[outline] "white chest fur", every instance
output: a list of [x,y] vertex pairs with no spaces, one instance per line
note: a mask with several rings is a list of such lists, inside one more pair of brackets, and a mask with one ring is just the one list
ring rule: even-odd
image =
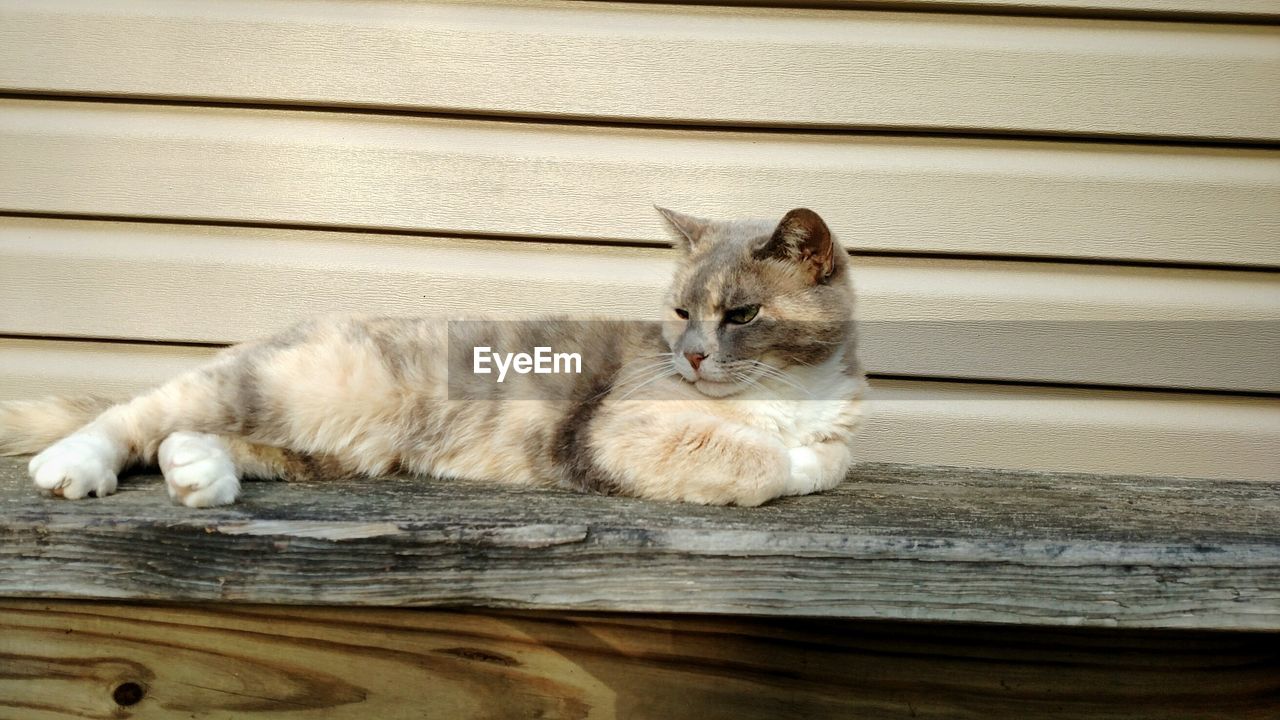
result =
[[752,389],[734,398],[745,423],[777,435],[787,446],[798,446],[849,435],[857,425],[860,415],[860,396],[864,386],[862,380],[845,374],[842,359],[837,357],[819,366],[794,369],[787,373],[790,384],[783,384],[776,381]]

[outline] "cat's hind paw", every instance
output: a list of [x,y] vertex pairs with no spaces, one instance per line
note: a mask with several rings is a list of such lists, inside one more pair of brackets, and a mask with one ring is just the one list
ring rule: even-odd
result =
[[224,442],[215,435],[190,432],[176,432],[169,435],[161,444],[158,451],[159,462],[170,497],[177,502],[191,508],[220,506],[234,503],[240,492],[240,485],[234,463]]
[[117,487],[117,477],[113,464],[110,441],[102,437],[82,433],[68,436],[33,457],[28,466],[28,472],[37,487],[54,495],[69,499],[80,499],[91,495],[102,497],[114,493]]

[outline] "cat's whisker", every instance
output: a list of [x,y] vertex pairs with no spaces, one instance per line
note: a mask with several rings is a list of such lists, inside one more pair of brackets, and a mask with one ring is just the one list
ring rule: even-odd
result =
[[648,372],[659,368],[671,366],[670,361],[662,361],[649,364],[642,367],[634,368],[629,369],[623,372],[619,372],[615,377],[615,384],[626,381],[634,377],[647,375]]
[[674,369],[667,372],[663,372],[641,383],[625,393],[622,397],[619,398],[619,402],[623,401],[644,387],[666,377],[669,377],[676,374]]
[[668,368],[674,373],[675,367],[668,361],[664,361],[633,369],[625,374],[619,374],[611,384],[614,388],[622,386],[638,378],[645,377],[650,373],[656,370]]
[[757,372],[764,377],[771,379],[800,391],[808,397],[813,397],[809,390],[789,377],[782,371],[775,367],[761,361],[754,360],[750,360]]
[[[639,356],[622,365],[617,372],[617,375],[621,375],[634,372],[641,372],[646,368],[659,366],[669,363],[673,360],[674,354],[669,352],[652,355]],[[645,365],[641,368],[635,368],[634,365],[643,362]]]
[[784,374],[774,371],[762,368],[754,368],[760,377],[776,380],[782,383],[794,386],[800,386],[796,382]]
[[674,364],[669,361],[662,361],[652,363],[642,367],[632,369],[626,373],[622,373],[615,377],[614,385],[623,385],[630,381],[640,378],[646,377],[653,371],[669,370],[674,371]]
[[777,367],[759,360],[749,360],[754,366],[763,372],[767,372],[778,377],[784,377],[787,375],[784,371]]
[[770,379],[789,387],[799,391],[808,397],[813,397],[808,388],[782,375],[762,374],[766,379]]
[[642,364],[645,366],[659,365],[672,362],[672,353],[658,355],[637,357],[622,365],[618,371],[619,374],[634,370],[637,364]]
[[663,358],[674,358],[674,352],[667,352],[662,353],[637,356],[633,358],[624,365],[624,367],[641,360],[649,360]]
[[732,374],[736,382],[744,383],[758,389],[765,390],[766,388],[756,380],[748,376],[742,372],[734,372]]
[[782,381],[778,378],[764,378],[781,381],[783,385],[800,393],[807,398],[813,398],[812,393],[807,390],[802,386],[790,382]]
[[[646,377],[649,373],[670,365],[670,359],[651,363],[642,367],[625,370],[620,370],[613,380],[607,385],[605,389],[587,399],[593,401],[601,397],[624,387],[629,383],[641,377]],[[666,353],[653,357],[658,357],[671,354]],[[674,373],[674,366],[670,369]],[[628,363],[624,368],[632,363]]]

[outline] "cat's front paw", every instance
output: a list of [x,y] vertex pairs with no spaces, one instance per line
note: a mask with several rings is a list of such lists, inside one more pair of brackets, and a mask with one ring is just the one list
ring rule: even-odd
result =
[[811,493],[818,489],[822,484],[823,474],[823,464],[816,451],[808,447],[798,447],[789,449],[790,469],[787,495],[801,495]]
[[847,473],[851,462],[851,454],[849,446],[842,442],[824,442],[816,444],[788,449],[790,468],[786,495],[803,495],[830,489],[840,483]]
[[75,434],[63,439],[33,457],[28,466],[29,474],[39,489],[67,499],[80,499],[91,495],[102,497],[114,493],[117,487],[117,479],[111,448],[107,439],[91,434]]
[[161,443],[158,452],[159,463],[171,499],[191,508],[220,506],[234,503],[239,494],[240,486],[234,463],[223,441],[214,435],[188,432],[174,432]]

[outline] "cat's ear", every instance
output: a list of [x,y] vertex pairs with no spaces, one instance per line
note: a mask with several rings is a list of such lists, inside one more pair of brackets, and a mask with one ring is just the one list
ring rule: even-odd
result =
[[817,213],[806,208],[798,208],[787,212],[768,241],[753,252],[757,259],[779,259],[800,264],[815,283],[825,282],[834,273],[836,266],[836,248],[828,226]]
[[687,253],[697,245],[712,223],[708,220],[655,205],[656,210],[661,213],[671,227],[675,230],[678,237],[677,245]]

